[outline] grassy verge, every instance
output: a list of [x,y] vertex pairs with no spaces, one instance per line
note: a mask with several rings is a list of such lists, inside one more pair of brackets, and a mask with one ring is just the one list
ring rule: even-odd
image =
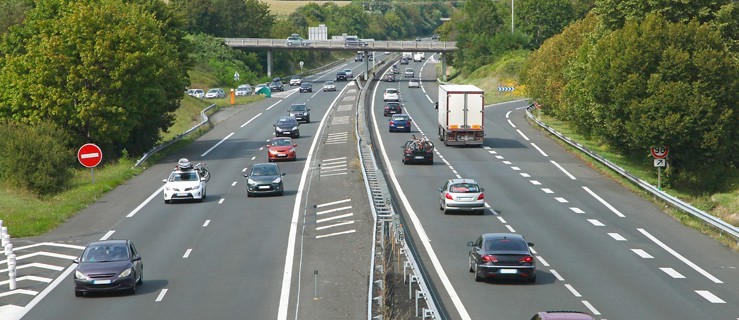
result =
[[[458,84],[472,84],[484,90],[485,94],[485,104],[490,104],[525,99],[525,87],[520,84],[517,76],[522,64],[528,55],[527,51],[515,51],[506,54],[494,63],[480,67],[469,75],[454,75],[458,72],[452,67],[448,67],[447,73],[453,75],[453,78],[449,81]],[[515,87],[515,91],[505,92],[498,92],[498,86]],[[441,73],[441,62],[437,66],[439,75]]]

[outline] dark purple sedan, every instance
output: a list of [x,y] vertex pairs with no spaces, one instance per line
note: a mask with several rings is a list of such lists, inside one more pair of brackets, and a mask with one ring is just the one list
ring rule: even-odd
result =
[[130,240],[105,240],[89,243],[79,258],[74,260],[77,265],[74,274],[75,296],[79,297],[91,292],[122,291],[126,291],[131,294],[135,293],[137,286],[143,284],[143,266],[141,257]]

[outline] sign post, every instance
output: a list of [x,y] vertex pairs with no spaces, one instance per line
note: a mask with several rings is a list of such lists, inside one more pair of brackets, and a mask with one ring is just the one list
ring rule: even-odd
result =
[[300,61],[299,64],[301,71],[302,74],[304,63],[303,61]]
[[101,163],[102,157],[102,152],[100,148],[96,145],[91,143],[87,143],[82,146],[78,151],[77,156],[78,160],[82,165],[86,167],[91,168],[92,182],[94,185],[94,168]]
[[654,166],[658,168],[658,190],[662,191],[661,190],[661,168],[666,166],[666,158],[669,153],[669,150],[667,146],[662,146],[658,147],[652,147],[650,151],[652,155],[655,159],[654,160]]

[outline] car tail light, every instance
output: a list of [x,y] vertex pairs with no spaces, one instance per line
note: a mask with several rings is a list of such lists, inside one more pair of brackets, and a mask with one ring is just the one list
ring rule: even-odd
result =
[[531,256],[526,256],[519,259],[519,262],[525,263],[529,263],[529,264],[533,263],[533,257]]
[[452,198],[451,194],[447,193],[445,194],[445,198],[449,200],[453,200],[453,196]]
[[481,192],[477,199],[478,200],[483,200],[484,198],[484,194],[482,193]]
[[395,123],[395,122],[391,120],[389,123],[390,125],[394,125]]
[[491,263],[497,263],[498,261],[497,257],[496,257],[493,255],[483,255],[481,258],[484,263],[490,262]]

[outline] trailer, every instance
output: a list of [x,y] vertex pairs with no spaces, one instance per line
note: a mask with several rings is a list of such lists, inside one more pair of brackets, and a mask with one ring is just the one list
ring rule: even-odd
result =
[[438,99],[438,131],[439,139],[446,145],[482,145],[484,140],[484,91],[473,85],[440,85]]

